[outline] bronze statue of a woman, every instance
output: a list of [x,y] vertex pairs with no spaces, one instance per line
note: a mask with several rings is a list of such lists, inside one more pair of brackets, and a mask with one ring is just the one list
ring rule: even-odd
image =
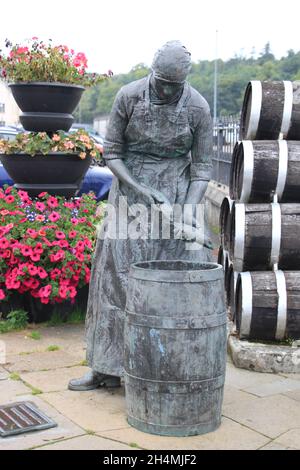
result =
[[[113,105],[104,144],[104,157],[114,176],[113,182],[108,201],[120,216],[120,202],[125,196],[128,206],[142,202],[150,213],[152,204],[165,204],[172,205],[199,204],[203,198],[210,177],[212,146],[212,123],[209,107],[204,98],[185,81],[191,67],[190,52],[178,41],[170,41],[157,51],[154,58],[150,75],[125,86],[119,91]],[[90,390],[100,386],[117,387],[123,374],[123,337],[127,282],[130,265],[135,262],[158,259],[163,260],[177,260],[210,261],[210,248],[203,246],[197,251],[188,250],[184,239],[176,237],[168,239],[137,238],[104,236],[105,222],[98,237],[94,256],[86,321],[87,343],[87,358],[91,371],[81,378],[71,380],[68,388],[72,390]],[[128,212],[126,222],[133,219]]]

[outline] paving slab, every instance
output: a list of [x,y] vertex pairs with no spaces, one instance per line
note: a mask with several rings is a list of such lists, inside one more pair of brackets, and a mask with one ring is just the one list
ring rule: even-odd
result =
[[35,450],[128,450],[132,450],[132,447],[124,444],[107,439],[102,438],[98,436],[88,435],[70,439],[47,445]]
[[4,368],[0,366],[0,381],[5,380],[8,378],[9,374],[9,372],[4,369]]
[[247,393],[229,385],[225,385],[224,389],[223,406],[231,403],[235,403],[240,401],[241,400],[247,400],[251,401],[256,399],[256,397],[251,394]]
[[99,389],[91,391],[81,392],[67,391],[49,393],[43,394],[43,398],[67,417],[85,429],[95,432],[123,428],[128,426],[125,414],[125,404],[124,387],[112,392],[105,389]]
[[[58,426],[44,431],[38,431],[27,433],[12,437],[0,438],[0,450],[23,450],[46,444],[57,440],[65,439],[70,437],[83,435],[84,431],[40,398],[36,396],[26,395],[18,396],[18,401],[30,401],[35,403],[38,407],[58,424]],[[6,400],[7,403],[15,401],[13,397],[11,400]]]
[[299,425],[297,428],[291,429],[287,432],[278,437],[275,441],[272,442],[277,445],[281,445],[285,446],[289,448],[300,450],[300,423],[297,424]]
[[279,376],[277,380],[270,383],[260,384],[254,386],[248,387],[244,389],[246,392],[251,393],[257,396],[262,397],[274,395],[279,394],[287,394],[288,392],[292,392],[297,391],[300,395],[300,381],[297,381],[286,378],[279,378]]
[[75,366],[73,367],[55,369],[47,371],[29,372],[21,373],[21,379],[25,381],[34,387],[44,392],[63,391],[68,389],[68,383],[71,379],[80,377],[90,370],[88,367],[80,366]]
[[7,370],[17,372],[26,372],[48,370],[56,370],[60,368],[68,367],[78,365],[78,358],[75,356],[62,350],[57,350],[55,351],[50,351],[38,352],[27,355],[12,355],[8,357],[8,361],[6,365]]
[[275,443],[275,441],[272,441],[272,442],[261,448],[259,449],[262,450],[269,450],[273,451],[280,450],[295,450],[297,449],[290,448],[278,443]]
[[31,393],[30,389],[24,385],[22,381],[16,380],[12,380],[8,379],[6,380],[0,381],[0,405],[4,405],[10,401],[17,401],[18,396],[26,394]]
[[225,384],[236,388],[242,390],[246,390],[250,387],[269,383],[273,383],[282,378],[277,376],[278,375],[257,372],[249,371],[243,369],[237,368],[234,364],[227,363],[226,368]]
[[296,390],[289,392],[283,394],[286,396],[290,398],[295,400],[300,401],[300,390]]
[[[18,332],[11,332],[1,335],[1,340],[5,341],[6,347],[6,352],[8,356],[24,353],[39,351],[43,351],[50,345],[56,345],[63,349],[74,348],[83,350],[85,346],[84,337],[84,327],[83,323],[78,325],[66,325],[51,327],[36,325],[32,325],[30,329],[23,330]],[[32,339],[30,336],[33,331],[38,331],[41,337],[37,340]]]
[[269,442],[269,439],[227,418],[222,418],[221,426],[215,431],[204,435],[178,438],[174,437],[168,437],[149,434],[139,431],[132,427],[126,429],[122,429],[98,433],[99,435],[125,443],[138,446],[148,450],[212,450],[247,449],[257,449]]
[[300,420],[300,408],[298,402],[292,399],[282,395],[275,395],[256,399],[250,402],[250,407],[248,400],[242,400],[239,402],[223,406],[223,414],[228,417],[264,435],[274,439],[293,428],[299,426]]

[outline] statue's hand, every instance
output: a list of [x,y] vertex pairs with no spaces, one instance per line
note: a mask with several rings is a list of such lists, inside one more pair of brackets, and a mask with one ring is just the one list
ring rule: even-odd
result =
[[151,204],[166,204],[171,207],[170,201],[168,199],[162,192],[152,188],[142,183],[135,189],[142,195],[145,196],[148,201]]

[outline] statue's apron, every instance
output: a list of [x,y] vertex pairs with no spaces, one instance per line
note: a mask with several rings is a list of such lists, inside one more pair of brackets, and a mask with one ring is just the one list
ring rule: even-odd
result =
[[[179,239],[161,239],[155,240],[143,238],[136,239],[119,237],[115,239],[105,238],[104,231],[111,234],[115,231],[108,226],[115,221],[114,217],[109,221],[104,223],[98,237],[94,256],[90,286],[86,323],[87,349],[88,364],[95,371],[117,376],[123,376],[123,351],[124,341],[123,337],[127,282],[130,265],[135,262],[153,259],[181,259],[197,261],[211,261],[210,250],[199,245],[199,250],[191,251],[187,249],[187,242]],[[143,99],[136,104],[126,130],[125,135],[128,144],[124,162],[130,171],[137,180],[164,193],[171,203],[184,205],[190,181],[190,172],[192,136],[188,120],[188,110],[185,105],[190,92],[189,84],[185,85],[181,99],[174,105],[155,105],[150,102],[148,80]],[[137,193],[114,177],[108,201],[116,211],[116,219],[119,220],[120,204],[120,197],[125,196],[129,207],[133,204],[139,203],[146,204]],[[134,219],[130,212],[125,221],[130,224]],[[151,220],[147,226],[150,231]],[[147,209],[150,217],[150,205]]]

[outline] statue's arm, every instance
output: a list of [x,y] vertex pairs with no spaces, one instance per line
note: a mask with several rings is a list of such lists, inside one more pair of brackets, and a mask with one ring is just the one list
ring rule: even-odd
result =
[[194,132],[193,138],[193,142],[191,151],[192,161],[190,168],[191,179],[187,196],[186,203],[190,203],[197,204],[201,202],[205,193],[209,181],[211,177],[212,163],[212,154],[213,132],[212,119],[210,113],[209,106],[207,105],[201,109],[201,114],[199,122]]

